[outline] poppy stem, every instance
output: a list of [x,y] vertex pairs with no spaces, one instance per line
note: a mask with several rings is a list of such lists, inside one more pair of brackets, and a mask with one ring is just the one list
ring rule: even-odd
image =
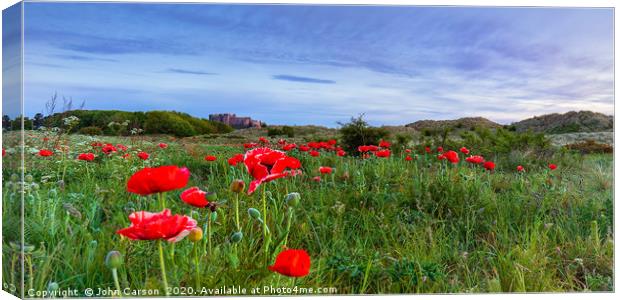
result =
[[235,203],[236,219],[236,223],[237,231],[239,232],[241,231],[239,215],[239,193],[236,193],[235,199]]
[[118,278],[117,270],[116,268],[112,268],[112,273],[114,281],[115,286],[117,290],[119,297],[123,298],[122,297],[122,294]]
[[163,283],[165,291],[166,296],[170,296],[169,293],[168,285],[165,267],[164,256],[163,245],[163,241],[159,240],[158,244],[159,248],[159,253],[160,265],[162,276]]
[[284,246],[286,246],[288,242],[288,238],[289,236],[291,223],[294,211],[293,213],[293,211],[292,207],[289,207],[288,210],[288,215],[287,224],[286,235],[284,241]]
[[265,244],[264,244],[266,259],[269,260],[269,253],[270,235],[268,235],[267,222],[267,213],[266,206],[267,208],[266,195],[266,185],[263,185],[262,201],[263,205],[263,218],[264,218],[262,223],[263,225],[263,230],[264,240]]
[[198,248],[197,243],[194,243],[193,250],[194,254],[195,266],[196,270],[194,271],[196,272],[195,279],[196,288],[197,290],[200,289],[200,276],[199,261]]
[[208,213],[207,230],[207,234],[208,254],[209,256],[212,252],[212,240],[211,236],[212,228],[212,212],[210,212]]

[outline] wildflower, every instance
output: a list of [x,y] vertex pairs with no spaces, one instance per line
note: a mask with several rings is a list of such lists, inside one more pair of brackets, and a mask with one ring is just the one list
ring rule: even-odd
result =
[[192,217],[177,215],[171,215],[170,209],[166,209],[158,213],[154,213],[143,211],[135,212],[129,215],[129,219],[131,222],[131,226],[117,231],[117,233],[133,240],[155,240],[164,239],[170,242],[177,242],[181,240],[190,233],[190,231],[196,227],[197,223]]
[[517,165],[517,171],[520,172],[524,172],[525,171],[523,166],[519,165],[518,167]]
[[406,149],[405,151],[406,153],[410,153],[413,151],[410,149]]
[[106,145],[102,147],[102,151],[106,154],[109,154],[113,152],[117,152],[117,148],[111,144],[106,144]]
[[490,161],[488,161],[483,164],[483,166],[484,168],[490,171],[494,170],[495,166],[494,162]]
[[301,145],[300,147],[299,145],[299,150],[303,152],[309,151],[310,149],[311,148],[306,145]]
[[211,162],[216,160],[218,158],[215,156],[211,155],[207,155],[206,157],[205,155],[205,160]]
[[557,169],[557,165],[553,164],[549,164],[548,166],[550,170],[554,170]]
[[148,153],[144,152],[139,152],[137,155],[140,159],[145,160],[147,160],[148,159],[150,155]]
[[439,146],[438,148],[437,146],[437,151],[438,153],[442,153],[444,151],[443,147]]
[[455,164],[459,162],[459,157],[457,152],[451,150],[442,154],[445,158],[446,159],[452,163]]
[[425,152],[428,153],[432,152],[431,151],[431,148],[428,146],[425,147]]
[[286,144],[281,148],[285,151],[289,151],[296,148],[297,146],[297,145],[293,143],[291,144]]
[[93,153],[82,153],[78,155],[78,160],[89,161],[93,161],[95,157]]
[[461,147],[463,148],[460,148],[460,152],[466,155],[467,155],[471,152],[465,147]]
[[244,157],[244,163],[249,174],[251,174],[254,179],[250,184],[248,191],[248,194],[252,194],[260,184],[274,180],[282,177],[295,175],[298,173],[291,171],[286,171],[286,169],[296,170],[301,168],[301,163],[296,158],[287,156],[284,152],[270,149],[271,148],[257,148],[247,152]]
[[405,161],[412,161],[412,157],[409,155],[408,154],[405,158]]
[[169,146],[165,143],[160,143],[158,144],[159,148],[164,149],[165,149]]
[[336,154],[336,155],[340,157],[344,157],[346,154],[347,153],[343,150],[338,150]]
[[128,149],[129,148],[122,144],[117,144],[116,147],[118,149],[120,149],[120,151],[127,151]]
[[259,142],[263,144],[269,144],[269,141],[264,137],[259,137]]
[[320,182],[321,181],[321,177],[320,176],[316,176],[311,179],[316,182]]
[[474,155],[467,157],[465,160],[470,163],[476,164],[480,164],[484,162],[484,158],[481,156],[477,155]]
[[235,193],[242,193],[245,188],[245,182],[242,180],[235,180],[231,183],[230,188],[230,190]]
[[238,163],[243,162],[244,158],[244,155],[242,154],[237,154],[232,157],[228,159],[228,164],[231,166],[236,166]]
[[201,190],[197,187],[191,187],[181,193],[180,197],[182,201],[192,206],[196,207],[203,208],[209,205],[209,202],[206,197],[206,192],[205,192]]
[[274,265],[267,267],[271,271],[276,272],[286,276],[293,277],[303,277],[309,274],[309,272],[311,265],[310,257],[305,250],[291,249],[286,249],[278,254],[275,261]]
[[322,174],[331,174],[332,172],[332,168],[330,167],[322,166],[319,168],[319,172]]
[[127,184],[127,191],[133,193],[141,195],[146,195],[174,190],[182,188],[186,186],[189,180],[190,172],[186,167],[180,168],[176,166],[161,166],[163,167],[149,168],[145,168],[137,172],[131,176]]
[[53,152],[50,150],[45,149],[41,149],[38,153],[38,155],[44,157],[48,157],[53,155]]
[[378,157],[386,158],[390,156],[391,155],[391,151],[389,149],[385,149],[385,150],[376,151],[375,154]]
[[316,157],[320,156],[320,153],[318,151],[314,150],[313,150],[309,153],[312,157]]
[[256,143],[246,143],[242,146],[244,146],[244,149],[249,149],[257,147],[259,145]]
[[388,142],[384,140],[381,140],[379,144],[379,147],[384,148],[390,148],[391,144]]

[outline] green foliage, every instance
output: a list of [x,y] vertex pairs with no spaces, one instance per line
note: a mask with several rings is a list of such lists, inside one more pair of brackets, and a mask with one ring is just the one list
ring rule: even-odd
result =
[[380,141],[382,139],[386,138],[389,134],[386,129],[369,126],[367,122],[363,120],[363,114],[356,118],[351,118],[350,122],[345,124],[339,124],[343,127],[340,128],[341,137],[341,145],[346,152],[355,155],[360,155],[357,150],[359,146],[372,144],[377,145]]
[[462,141],[445,140],[447,141],[443,144],[453,149],[458,149],[465,144],[468,148],[475,149],[476,153],[483,155],[506,154],[516,150],[538,152],[548,150],[551,144],[547,138],[541,133],[524,132],[520,133],[511,131],[501,128],[493,130],[486,128],[475,128],[477,130],[461,132]]
[[268,127],[267,130],[267,135],[270,137],[282,136],[286,136],[290,138],[295,137],[295,131],[293,127],[289,126],[284,126],[280,127]]
[[79,130],[80,135],[81,134],[88,135],[103,135],[103,131],[101,128],[94,126],[87,126],[89,127],[84,127]]
[[63,119],[69,116],[77,116],[80,120],[79,125],[73,128],[72,132],[78,132],[85,127],[97,127],[103,130],[103,134],[110,135],[129,135],[132,128],[139,128],[144,129],[146,133],[157,134],[168,134],[180,137],[204,134],[221,133],[227,133],[233,130],[230,126],[222,123],[196,118],[184,113],[169,111],[133,112],[110,110],[75,110],[44,117],[43,124],[48,127],[62,127]]
[[580,124],[574,123],[573,123],[565,125],[559,126],[552,128],[547,132],[550,134],[556,134],[569,133],[580,132],[581,128]]

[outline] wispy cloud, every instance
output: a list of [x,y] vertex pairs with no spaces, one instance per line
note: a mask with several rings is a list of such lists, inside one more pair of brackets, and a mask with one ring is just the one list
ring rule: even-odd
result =
[[276,80],[280,80],[298,82],[308,83],[329,84],[335,84],[336,82],[332,80],[314,78],[289,75],[273,75],[272,78]]
[[56,55],[52,56],[55,57],[68,60],[83,61],[99,61],[112,62],[116,62],[119,60],[107,58],[103,58],[88,56],[78,55],[58,54],[60,55]]
[[207,72],[203,71],[193,70],[183,69],[173,68],[169,68],[165,70],[165,72],[170,73],[186,74],[193,75],[218,75],[218,73]]

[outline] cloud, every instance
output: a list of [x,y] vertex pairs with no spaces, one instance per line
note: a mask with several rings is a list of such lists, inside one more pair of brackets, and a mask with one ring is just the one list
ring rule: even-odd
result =
[[193,75],[218,75],[218,73],[207,72],[203,71],[194,70],[180,69],[174,68],[170,68],[168,69],[167,69],[163,72],[170,73],[186,74]]
[[58,55],[54,55],[54,57],[70,60],[79,61],[96,61],[115,62],[119,62],[116,59],[102,58],[86,56],[78,55],[67,55],[60,54]]
[[289,75],[273,75],[272,78],[276,80],[280,80],[298,82],[310,83],[325,84],[335,84],[336,82],[332,80],[314,78]]

